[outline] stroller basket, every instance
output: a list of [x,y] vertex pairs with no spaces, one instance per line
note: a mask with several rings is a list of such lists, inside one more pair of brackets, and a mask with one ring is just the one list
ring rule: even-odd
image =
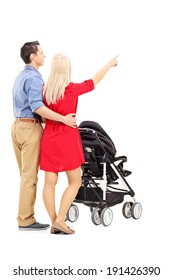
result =
[[121,203],[124,199],[125,192],[112,192],[110,191],[106,192],[106,201],[103,200],[103,191],[98,187],[96,188],[80,188],[76,197],[77,202],[81,202],[91,207],[97,207],[99,206],[104,209],[105,205],[110,207],[115,205],[116,204]]

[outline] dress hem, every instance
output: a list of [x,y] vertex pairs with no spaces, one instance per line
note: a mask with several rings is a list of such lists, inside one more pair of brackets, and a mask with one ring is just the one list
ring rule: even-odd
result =
[[52,172],[57,173],[61,172],[70,171],[76,169],[80,167],[85,163],[83,161],[82,163],[77,165],[77,166],[70,168],[58,170],[54,171],[56,170],[49,170],[45,168],[45,169],[40,167],[40,170],[47,172]]

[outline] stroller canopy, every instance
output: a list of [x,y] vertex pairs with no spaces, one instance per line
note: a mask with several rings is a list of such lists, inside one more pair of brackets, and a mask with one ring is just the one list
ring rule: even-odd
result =
[[[82,141],[83,142],[86,144],[88,142],[95,144],[100,144],[104,150],[105,149],[113,158],[116,154],[116,150],[115,146],[113,142],[109,136],[105,131],[97,122],[91,121],[83,121],[79,126],[80,133]],[[99,139],[97,139],[92,131],[93,129],[96,133]],[[84,130],[82,132],[82,129],[86,129]]]

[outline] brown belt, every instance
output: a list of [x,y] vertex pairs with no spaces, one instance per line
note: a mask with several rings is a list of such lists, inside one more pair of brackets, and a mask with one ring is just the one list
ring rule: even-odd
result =
[[21,122],[35,123],[39,123],[40,122],[36,119],[32,118],[16,118],[16,121]]

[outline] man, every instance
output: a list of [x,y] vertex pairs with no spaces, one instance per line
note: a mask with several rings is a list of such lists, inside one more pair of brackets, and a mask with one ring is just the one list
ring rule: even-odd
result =
[[44,65],[45,56],[41,47],[38,41],[28,42],[23,45],[20,53],[21,57],[26,64],[23,71],[19,73],[15,80],[13,88],[13,107],[15,120],[12,126],[12,141],[15,154],[18,163],[20,174],[20,189],[18,215],[17,219],[18,221],[18,226],[20,230],[46,230],[50,225],[37,222],[34,216],[34,208],[36,196],[36,189],[38,178],[40,147],[40,142],[43,132],[43,128],[41,124],[41,117],[64,123],[65,124],[74,128],[76,125],[76,119],[74,113],[64,116],[60,115],[52,111],[45,106],[44,105],[42,96],[43,80],[41,75],[38,70],[40,66]]

